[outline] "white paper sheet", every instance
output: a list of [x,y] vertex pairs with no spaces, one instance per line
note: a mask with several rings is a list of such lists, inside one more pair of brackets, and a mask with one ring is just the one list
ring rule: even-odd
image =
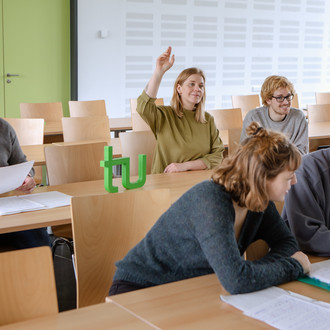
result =
[[330,304],[324,302],[320,302],[304,296],[275,287],[272,287],[267,289],[247,294],[240,294],[228,296],[220,296],[222,300],[243,311],[245,315],[262,321],[270,325],[279,329],[291,329],[295,330],[310,329],[329,329],[330,319]]
[[317,279],[325,283],[326,283],[330,284],[330,260],[325,260],[325,261],[314,263],[311,266],[311,271],[308,275],[309,277]]
[[33,194],[16,196],[6,197],[0,198],[0,215],[5,215],[23,212],[30,211],[59,207],[69,205],[71,200],[71,196],[55,191],[48,192]]
[[8,166],[0,167],[0,194],[8,192],[13,190],[21,186],[32,167],[34,162],[33,159],[32,161],[24,162],[19,164]]

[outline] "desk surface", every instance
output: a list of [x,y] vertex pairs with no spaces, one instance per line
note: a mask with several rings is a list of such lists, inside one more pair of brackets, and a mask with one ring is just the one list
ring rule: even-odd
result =
[[309,139],[319,139],[330,138],[330,122],[316,122],[318,123],[309,124]]
[[[52,145],[52,143],[47,143],[49,144],[35,145],[29,145],[21,146],[22,149],[27,158],[27,160],[35,160],[34,164],[35,166],[44,165],[46,164],[45,160],[44,151],[44,147]],[[108,144],[109,145],[113,147],[113,158],[117,158],[122,156],[121,148],[120,139],[118,138],[112,138]],[[54,142],[53,144],[56,145],[71,145],[85,143],[92,143],[99,142],[102,140],[97,140],[93,141],[89,140],[91,141],[73,142],[68,143],[64,142]]]
[[[71,223],[70,205],[64,207],[14,214],[10,215],[0,216],[0,233],[12,232],[49,226],[53,226]],[[146,183],[143,187],[137,189],[148,190],[166,188],[170,188],[170,195],[172,203],[178,199],[182,194],[194,185],[206,179],[210,178],[212,170],[206,170],[202,171],[193,171],[177,173],[147,175]],[[72,196],[82,196],[99,194],[103,194],[107,193],[104,187],[104,180],[91,181],[51,186],[38,187],[33,191],[36,193],[51,191],[59,191]],[[123,192],[128,191],[121,185],[121,178],[115,178],[112,183],[119,187],[119,192]],[[16,191],[4,194],[1,194],[0,197],[16,195],[21,194]],[[136,181],[137,177],[133,177],[132,182]]]
[[[220,284],[215,274],[199,277],[127,293],[109,297],[108,296],[107,300],[125,308],[135,314],[157,326],[163,329],[178,327],[181,329],[267,329],[272,328],[266,324],[246,316],[240,311],[220,300],[220,294],[228,294]],[[280,286],[288,290],[303,294],[319,300],[330,302],[330,296],[328,291],[317,288],[301,282],[294,281]],[[311,257],[311,261],[320,261],[320,259]]]
[[[131,118],[129,117],[125,117],[123,118],[109,118],[109,121],[110,131],[114,131],[131,130],[132,128]],[[62,123],[63,122],[47,122],[45,123],[44,134],[47,135],[56,135],[63,134]]]
[[89,307],[62,312],[56,315],[49,316],[38,318],[1,327],[2,330],[9,329],[55,329],[87,329],[85,330],[94,329],[155,329],[152,326],[120,307],[110,303],[104,303],[99,305],[89,306]]

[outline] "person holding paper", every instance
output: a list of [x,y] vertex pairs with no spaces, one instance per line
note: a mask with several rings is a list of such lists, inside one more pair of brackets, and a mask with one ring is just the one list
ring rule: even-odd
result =
[[300,247],[305,252],[322,256],[330,256],[330,162],[330,148],[316,151],[304,156],[300,167],[296,172],[298,181],[297,185],[293,187],[285,198],[285,202],[282,214],[283,218],[288,224],[297,240]]
[[[26,161],[26,158],[21,148],[15,132],[14,130],[8,122],[1,118],[0,119],[0,167],[18,164]],[[5,234],[0,234],[0,250],[6,250],[27,248],[32,247],[46,245],[50,246],[50,242],[48,234],[45,228],[37,229]],[[21,186],[16,189],[26,193],[31,192],[35,187],[35,182],[33,178],[34,171],[33,168],[23,182]]]
[[[307,256],[298,249],[297,242],[279,214],[273,201],[282,201],[292,185],[296,183],[295,171],[300,164],[301,156],[296,147],[288,141],[282,133],[270,131],[253,122],[247,129],[248,138],[244,140],[235,152],[224,159],[221,165],[216,168],[212,176],[212,180],[203,181],[192,188],[183,195],[161,216],[142,241],[129,251],[124,258],[116,263],[117,268],[109,295],[116,294],[208,274],[215,272],[223,287],[232,294],[244,293],[259,290],[285,282],[295,280],[310,270],[310,264]],[[266,241],[270,249],[267,255],[256,261],[244,260],[244,253],[250,244],[259,239]]]

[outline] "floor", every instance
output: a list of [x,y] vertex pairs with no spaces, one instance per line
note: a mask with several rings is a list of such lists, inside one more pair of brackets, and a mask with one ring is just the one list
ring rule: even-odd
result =
[[[57,291],[59,310],[59,312],[76,308],[76,286],[75,277],[70,249],[67,244],[60,243],[56,246],[54,258],[54,264],[55,276]],[[51,241],[53,242],[56,237],[51,234]]]

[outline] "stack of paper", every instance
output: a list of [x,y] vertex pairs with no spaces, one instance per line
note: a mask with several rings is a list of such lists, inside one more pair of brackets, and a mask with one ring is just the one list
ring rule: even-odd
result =
[[279,329],[290,329],[294,330],[311,329],[329,329],[330,319],[330,304],[312,299],[298,294],[275,287],[272,287],[267,289],[251,293],[226,296],[221,296],[222,300],[243,311],[245,315],[262,321],[270,325]]
[[313,285],[317,286],[330,291],[330,260],[320,262],[311,264],[311,271],[307,276],[297,279],[300,281]]
[[71,200],[71,196],[55,191],[47,192],[34,194],[6,197],[0,198],[0,215],[4,215],[23,212],[30,211],[59,207],[69,205]]

